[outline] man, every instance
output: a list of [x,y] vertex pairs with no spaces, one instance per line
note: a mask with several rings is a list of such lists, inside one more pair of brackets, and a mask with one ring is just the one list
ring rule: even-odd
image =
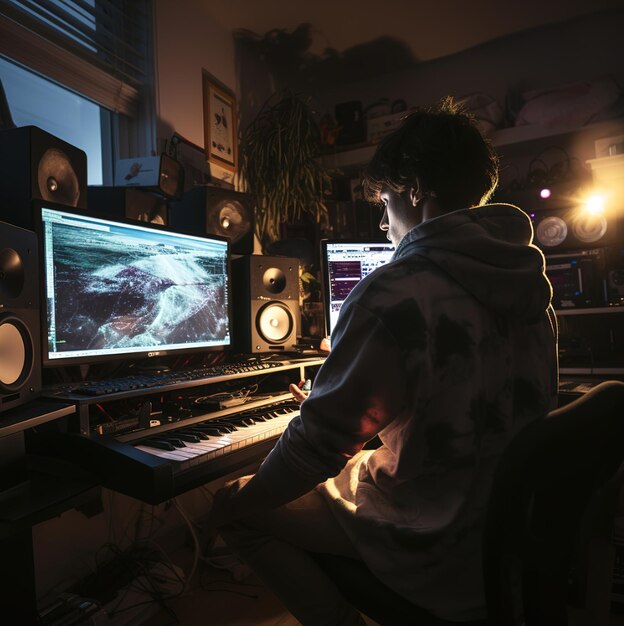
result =
[[[381,581],[414,603],[443,619],[463,621],[484,617],[485,607],[481,568],[481,533],[492,474],[504,447],[518,430],[553,407],[557,391],[556,322],[550,305],[551,287],[545,275],[543,254],[533,245],[530,219],[511,205],[485,205],[499,180],[497,158],[471,118],[448,98],[432,109],[415,112],[379,146],[363,177],[368,198],[383,204],[382,228],[396,248],[392,261],[361,280],[344,303],[332,341],[332,350],[295,418],[253,478],[237,481],[218,493],[212,515],[227,542],[240,554],[303,624],[361,624],[361,617],[347,604],[305,551],[332,552],[362,559]],[[377,434],[383,444],[375,450],[363,450],[363,445]]]

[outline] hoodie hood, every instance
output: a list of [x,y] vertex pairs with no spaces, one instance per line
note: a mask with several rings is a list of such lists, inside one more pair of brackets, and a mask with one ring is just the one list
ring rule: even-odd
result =
[[426,257],[460,284],[475,298],[489,309],[497,313],[523,317],[531,320],[539,318],[549,306],[552,295],[551,285],[545,274],[545,265],[543,253],[532,244],[533,230],[530,218],[517,207],[506,204],[492,204],[475,208],[459,210],[426,221],[407,233],[395,250],[394,260],[414,254]]

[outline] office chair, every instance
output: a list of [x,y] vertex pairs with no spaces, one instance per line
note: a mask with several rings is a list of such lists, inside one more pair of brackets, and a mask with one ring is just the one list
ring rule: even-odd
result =
[[[525,427],[506,448],[496,471],[487,510],[483,541],[484,575],[488,620],[461,623],[468,626],[568,626],[568,604],[588,607],[593,600],[586,592],[593,585],[587,574],[593,554],[593,538],[599,534],[604,545],[608,545],[621,477],[619,471],[624,460],[624,382],[608,381],[600,384],[585,395]],[[450,626],[457,623],[438,619],[383,585],[361,562],[332,555],[313,555],[350,603],[382,626]],[[608,620],[610,601],[610,577],[613,569],[612,550],[596,570],[602,588],[597,590],[597,600],[602,602],[588,623],[598,626]]]

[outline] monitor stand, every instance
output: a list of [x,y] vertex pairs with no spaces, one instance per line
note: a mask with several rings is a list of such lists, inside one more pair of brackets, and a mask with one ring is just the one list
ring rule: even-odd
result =
[[138,362],[133,369],[137,373],[149,375],[150,374],[156,374],[165,373],[170,371],[170,367],[165,359],[150,359],[144,361]]

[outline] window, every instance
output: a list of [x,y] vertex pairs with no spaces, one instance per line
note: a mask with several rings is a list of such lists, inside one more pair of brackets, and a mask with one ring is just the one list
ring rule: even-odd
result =
[[[0,57],[0,79],[4,87],[12,118],[16,126],[34,125],[83,150],[87,154],[88,178],[88,185],[103,185],[102,143],[103,139],[102,134],[101,115],[108,115],[98,105]],[[104,137],[105,142],[111,137]]]
[[152,85],[151,17],[149,0],[7,0],[0,3],[0,75],[14,122],[18,125],[35,125],[86,151],[88,160],[88,184],[112,184],[112,159],[155,154],[156,143]]

